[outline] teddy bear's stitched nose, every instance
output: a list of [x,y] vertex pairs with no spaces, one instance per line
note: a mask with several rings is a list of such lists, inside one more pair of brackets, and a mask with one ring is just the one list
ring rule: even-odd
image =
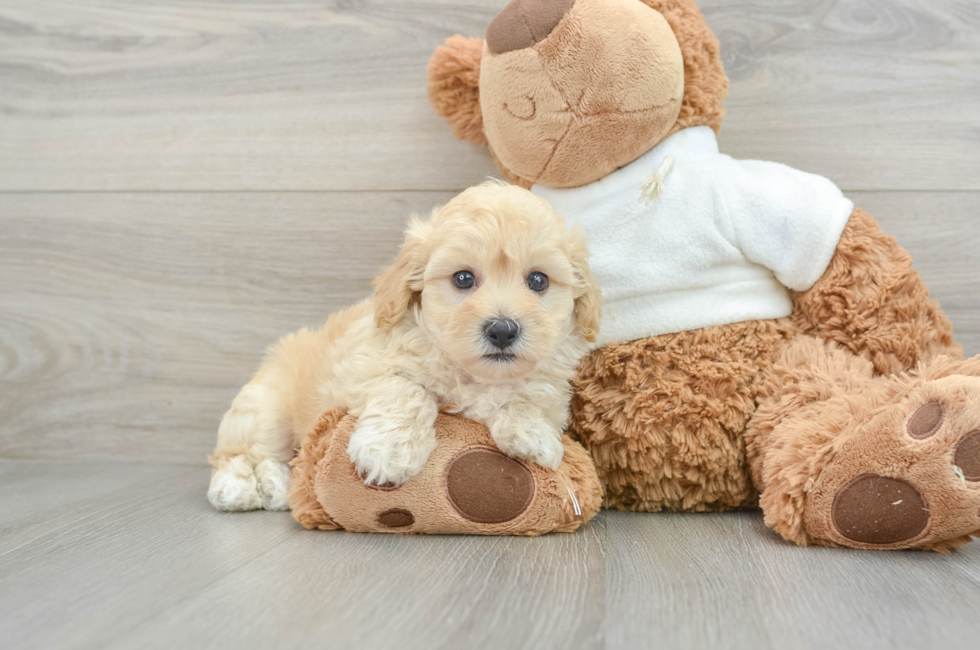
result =
[[513,0],[491,21],[486,34],[486,42],[490,51],[496,55],[529,47],[543,40],[554,30],[564,15],[569,13],[576,0]]

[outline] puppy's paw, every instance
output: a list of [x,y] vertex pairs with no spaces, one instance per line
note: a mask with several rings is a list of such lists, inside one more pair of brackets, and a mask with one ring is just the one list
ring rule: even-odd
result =
[[516,425],[501,425],[497,427],[491,427],[491,434],[499,449],[507,455],[531,460],[544,468],[554,470],[558,468],[562,460],[564,452],[564,446],[561,441],[561,432],[549,422],[542,420],[532,420]]
[[290,485],[291,471],[288,465],[271,459],[267,459],[260,462],[255,468],[255,475],[257,482],[257,490],[264,509],[272,511],[285,511],[290,509],[287,497]]
[[387,421],[379,417],[362,417],[351,436],[348,448],[348,454],[358,473],[363,477],[366,484],[400,486],[420,472],[428,459],[436,444],[434,428],[427,431],[413,430],[407,425],[400,427],[396,421]]
[[258,490],[258,481],[252,466],[244,456],[235,456],[227,461],[213,472],[208,493],[208,498],[213,507],[221,511],[245,511],[263,509],[263,501]]

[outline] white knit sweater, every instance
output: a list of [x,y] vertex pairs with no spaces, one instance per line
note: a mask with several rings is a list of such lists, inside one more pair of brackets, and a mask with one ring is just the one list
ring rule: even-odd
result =
[[[771,162],[735,160],[719,153],[716,137],[709,127],[694,127],[675,134],[637,160],[595,183],[574,189],[553,189],[534,185],[532,192],[549,200],[559,214],[571,223],[582,223],[588,237],[592,269],[603,291],[604,311],[599,344],[636,339],[717,325],[789,316],[793,308],[788,289],[802,291],[811,288],[826,270],[854,207],[830,180]],[[658,198],[643,197],[644,184],[671,155],[675,161]]]

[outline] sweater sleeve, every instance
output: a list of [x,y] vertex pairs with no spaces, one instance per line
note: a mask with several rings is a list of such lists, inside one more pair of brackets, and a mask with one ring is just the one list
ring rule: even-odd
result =
[[781,284],[796,291],[805,291],[812,287],[827,269],[854,208],[853,203],[844,197],[840,189],[826,178],[800,171],[778,163],[758,161],[734,161],[724,191],[724,201],[736,240],[735,244],[748,260],[771,269]]

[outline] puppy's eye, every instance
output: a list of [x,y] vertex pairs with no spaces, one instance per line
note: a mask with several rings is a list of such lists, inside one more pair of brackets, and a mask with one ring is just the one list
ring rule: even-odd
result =
[[539,293],[545,291],[549,286],[549,277],[543,273],[537,272],[533,272],[527,277],[526,282],[528,288],[535,292]]
[[457,271],[452,277],[453,284],[457,289],[466,290],[473,288],[477,282],[472,272],[463,270],[465,271]]

